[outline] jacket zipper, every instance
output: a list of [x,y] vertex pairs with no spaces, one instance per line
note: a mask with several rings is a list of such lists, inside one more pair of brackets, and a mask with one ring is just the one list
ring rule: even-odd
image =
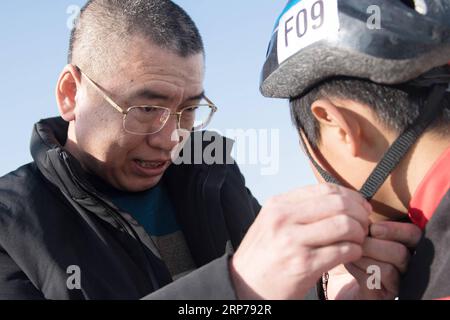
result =
[[152,283],[152,285],[155,291],[160,288],[159,282],[157,280],[152,270],[151,264],[148,256],[145,251],[145,246],[139,236],[124,217],[123,217],[117,212],[105,201],[97,194],[89,190],[77,177],[73,172],[68,160],[69,160],[68,156],[66,152],[62,151],[61,154],[65,164],[71,176],[80,188],[88,194],[93,195],[96,200],[103,204],[106,209],[108,214],[120,225],[127,234],[135,238],[138,242],[141,250],[145,258],[146,264],[147,264],[148,274]]

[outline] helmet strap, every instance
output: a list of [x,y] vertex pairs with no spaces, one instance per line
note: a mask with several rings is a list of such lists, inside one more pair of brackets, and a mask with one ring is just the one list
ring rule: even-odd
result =
[[[339,185],[343,184],[342,183],[330,173],[322,168],[313,157],[307,146],[307,138],[305,138],[300,132],[300,141],[307,156],[312,164],[321,176],[325,181],[325,182],[334,184]],[[305,131],[302,127],[301,129],[305,134]]]

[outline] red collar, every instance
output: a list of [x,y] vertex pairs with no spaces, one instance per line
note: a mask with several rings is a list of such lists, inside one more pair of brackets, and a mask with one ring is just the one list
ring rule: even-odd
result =
[[434,164],[420,184],[410,202],[409,215],[410,219],[418,226],[423,229],[424,229],[426,225],[439,205],[442,199],[450,188],[450,147],[443,154]]

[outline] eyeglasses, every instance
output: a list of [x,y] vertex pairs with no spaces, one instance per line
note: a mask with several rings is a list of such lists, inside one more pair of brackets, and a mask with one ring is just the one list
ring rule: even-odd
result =
[[96,90],[112,107],[123,115],[123,128],[128,133],[138,135],[150,135],[155,134],[162,130],[166,124],[168,120],[172,115],[177,117],[177,129],[181,129],[189,131],[200,131],[206,128],[213,116],[218,110],[214,103],[205,96],[199,103],[183,108],[181,111],[173,113],[170,109],[159,106],[133,106],[125,110],[116,103],[106,94],[104,90],[85,74],[80,68],[76,67],[86,79]]

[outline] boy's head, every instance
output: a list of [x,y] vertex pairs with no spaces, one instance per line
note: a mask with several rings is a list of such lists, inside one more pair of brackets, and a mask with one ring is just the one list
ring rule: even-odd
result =
[[[359,191],[375,167],[381,160],[390,146],[417,118],[424,106],[428,96],[428,90],[395,87],[376,84],[372,82],[358,79],[342,78],[336,78],[322,83],[301,97],[292,99],[290,104],[293,123],[306,140],[311,152],[320,166],[337,178],[341,183]],[[380,203],[391,202],[389,206],[380,207],[374,206],[379,213],[391,217],[397,217],[395,209],[406,205],[398,203],[401,197],[395,195],[403,191],[395,187],[402,184],[406,186],[408,159],[403,159],[402,165],[395,170],[378,192],[375,198]],[[426,142],[431,147],[434,142],[443,139],[450,140],[450,92],[443,100],[444,107],[422,137],[422,141]],[[317,177],[321,179],[320,175],[316,173]]]
[[[307,1],[291,0],[277,22],[262,74],[261,91],[265,96],[290,99],[292,117],[315,167],[319,179],[331,177],[343,184],[358,190],[367,191],[367,185],[371,185],[370,192],[362,192],[368,199],[372,199],[377,212],[394,219],[400,210],[408,206],[403,200],[407,198],[397,187],[409,179],[407,167],[408,160],[417,145],[450,137],[450,92],[444,93],[450,82],[450,0],[399,1],[374,0],[348,1]],[[432,121],[418,121],[425,109],[438,108]],[[426,127],[425,133],[419,132],[406,137],[416,127]],[[401,161],[385,160],[397,157]],[[437,86],[441,89],[433,90]]]

